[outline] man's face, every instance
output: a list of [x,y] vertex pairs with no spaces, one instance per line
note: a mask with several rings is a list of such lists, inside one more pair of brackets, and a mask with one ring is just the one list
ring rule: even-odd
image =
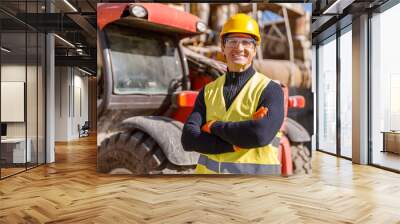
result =
[[256,54],[256,43],[254,39],[251,35],[238,33],[230,34],[224,37],[224,43],[222,46],[222,51],[226,59],[229,70],[233,71],[239,69],[240,72],[244,67],[247,68],[252,62]]

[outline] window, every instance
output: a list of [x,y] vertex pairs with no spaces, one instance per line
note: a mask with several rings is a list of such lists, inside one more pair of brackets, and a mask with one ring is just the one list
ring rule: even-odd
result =
[[324,151],[332,153],[336,153],[336,90],[336,36],[333,36],[324,43],[319,45],[318,52],[318,100],[317,104],[318,110],[318,149]]
[[348,26],[342,33],[340,37],[340,136],[340,154],[345,157],[352,158],[352,33],[351,26]]
[[[19,104],[17,111],[14,111],[2,103],[0,107],[1,114],[10,115],[18,115],[19,119],[11,120],[4,116],[1,120],[2,126],[6,125],[7,129],[2,135],[0,147],[0,178],[4,178],[11,175],[18,173],[45,163],[45,61],[46,57],[45,46],[46,39],[44,33],[26,26],[8,15],[0,11],[0,17],[10,22],[1,24],[0,35],[0,45],[1,49],[0,56],[0,91],[3,97],[13,95],[23,103],[18,103],[17,99],[14,104]],[[10,1],[1,6],[7,5],[11,8],[19,8],[19,15],[24,17],[24,13],[39,13],[44,11],[41,7],[45,3],[44,1],[26,2],[19,1],[15,2]]]
[[109,46],[111,53],[111,61],[113,72],[113,79],[114,85],[113,90],[115,94],[166,94],[170,92],[178,80],[182,79],[183,75],[181,64],[176,41],[172,38],[164,35],[154,35],[154,33],[147,33],[142,30],[135,31],[114,25],[111,25],[106,31]]
[[393,169],[400,170],[400,150],[396,154],[396,150],[390,149],[384,145],[395,143],[394,149],[400,149],[400,145],[400,141],[388,141],[384,139],[385,132],[389,133],[393,132],[400,140],[400,105],[398,97],[400,94],[400,64],[398,58],[398,52],[400,52],[400,46],[398,42],[400,38],[400,32],[395,28],[400,20],[400,5],[397,5],[381,13],[373,15],[371,19],[371,26],[372,32],[371,41],[371,58],[372,62],[371,81],[371,119],[372,161],[373,164],[387,167]]

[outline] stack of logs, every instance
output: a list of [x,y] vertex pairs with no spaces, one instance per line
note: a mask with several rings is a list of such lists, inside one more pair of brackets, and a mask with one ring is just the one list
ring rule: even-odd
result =
[[[311,40],[310,27],[311,15],[303,9],[303,4],[280,3],[258,4],[251,3],[221,4],[197,3],[195,4],[180,4],[182,10],[190,10],[190,12],[198,16],[207,24],[210,29],[206,34],[199,37],[193,38],[185,43],[189,49],[212,59],[223,61],[223,57],[220,52],[219,33],[223,25],[229,17],[239,12],[253,15],[258,21],[260,25],[262,36],[262,41],[257,58],[254,63],[255,68],[260,72],[265,74],[274,80],[278,80],[289,87],[293,87],[311,89]],[[270,21],[264,22],[265,12],[273,13],[276,19]]]

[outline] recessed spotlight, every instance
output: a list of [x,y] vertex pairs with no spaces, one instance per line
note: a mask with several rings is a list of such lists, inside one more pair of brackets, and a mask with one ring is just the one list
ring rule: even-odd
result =
[[78,12],[78,10],[69,2],[67,1],[69,0],[63,0],[74,12]]
[[12,51],[4,47],[1,47],[1,49],[0,47],[1,51],[3,51],[7,53],[10,53]]
[[70,47],[75,48],[75,45],[74,45],[70,42],[60,36],[56,34],[54,34],[54,36],[61,40],[63,42],[70,46]]
[[82,69],[78,67],[78,71],[79,70],[85,74],[86,74],[90,76],[93,75],[87,71]]

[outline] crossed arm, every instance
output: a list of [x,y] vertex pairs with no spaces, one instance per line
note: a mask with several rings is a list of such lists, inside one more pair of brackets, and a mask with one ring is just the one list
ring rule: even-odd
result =
[[208,154],[218,154],[228,152],[233,152],[233,145],[243,148],[252,148],[264,146],[270,143],[281,127],[284,117],[284,100],[283,92],[279,84],[274,82],[270,82],[261,96],[258,108],[263,106],[269,109],[267,115],[260,119],[236,122],[228,122],[216,121],[211,128],[211,134],[201,131],[201,127],[206,123],[206,109],[204,99],[204,93],[202,89],[199,94],[196,100],[194,109],[184,126],[182,134],[182,145],[186,151],[195,151]]
[[211,154],[217,154],[229,152],[233,152],[233,145],[223,140],[218,136],[201,131],[201,128],[204,123],[206,123],[206,109],[204,99],[204,92],[205,91],[201,90],[198,95],[195,104],[194,108],[192,112],[188,118],[183,128],[181,140],[184,150],[189,151],[196,151],[200,153]]

